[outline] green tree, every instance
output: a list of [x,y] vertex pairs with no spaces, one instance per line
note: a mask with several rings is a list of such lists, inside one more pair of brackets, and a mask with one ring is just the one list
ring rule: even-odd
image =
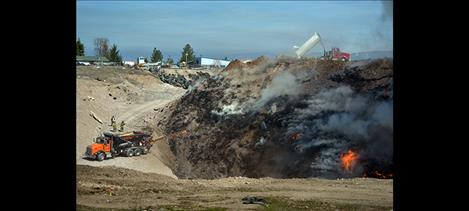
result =
[[118,50],[116,45],[114,44],[111,48],[108,54],[109,55],[108,59],[112,62],[120,63],[122,62],[122,58],[120,54],[119,55],[119,50]]
[[166,63],[170,65],[172,65],[174,62],[172,58],[170,56],[169,58],[168,56],[167,61]]
[[79,38],[78,39],[76,43],[76,55],[79,56],[84,56],[84,44],[82,43],[81,42]]
[[163,60],[163,56],[160,50],[159,50],[155,48],[154,48],[152,53],[151,60],[152,63],[158,62],[162,62]]
[[181,59],[180,57],[179,63],[188,61],[186,62],[189,64],[195,61],[195,56],[194,52],[192,48],[189,44],[186,44],[181,54]]

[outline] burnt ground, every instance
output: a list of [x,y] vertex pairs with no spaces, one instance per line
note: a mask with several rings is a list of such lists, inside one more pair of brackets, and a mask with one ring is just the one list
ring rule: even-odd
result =
[[[165,108],[168,112],[157,120],[157,126],[162,128],[166,135],[172,151],[176,158],[176,165],[171,167],[178,178],[206,178],[210,179],[231,176],[289,178],[323,177],[330,178],[354,177],[361,176],[392,177],[392,87],[393,69],[392,60],[381,59],[363,63],[348,63],[304,59],[298,60],[287,58],[281,58],[274,61],[262,57],[246,65],[238,61],[234,62],[219,74],[205,80],[195,87],[191,87],[185,95]],[[359,158],[352,172],[345,171],[340,160],[341,155],[348,150],[358,151]]]

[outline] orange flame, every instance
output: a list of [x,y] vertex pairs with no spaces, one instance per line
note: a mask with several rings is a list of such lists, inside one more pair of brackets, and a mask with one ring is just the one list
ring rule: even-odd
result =
[[342,154],[341,158],[342,162],[342,167],[343,165],[344,169],[350,172],[353,168],[355,165],[358,158],[358,153],[355,152],[349,149],[347,153]]
[[292,140],[290,141],[295,141],[301,138],[301,134],[297,132],[297,133],[292,134],[290,138]]
[[391,179],[393,178],[393,174],[391,173],[382,173],[376,170],[373,171],[369,173],[369,174],[365,172],[362,175],[362,177],[372,177],[382,179]]
[[381,179],[385,179],[392,178],[393,176],[393,174],[392,173],[386,174],[382,173],[378,171],[374,171],[373,173],[379,178]]

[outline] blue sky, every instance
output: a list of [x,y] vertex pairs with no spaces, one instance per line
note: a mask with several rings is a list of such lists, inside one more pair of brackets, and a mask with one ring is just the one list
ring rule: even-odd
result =
[[[85,45],[85,55],[94,55],[93,40],[97,37],[107,37],[111,44],[116,44],[125,60],[135,60],[137,56],[150,56],[152,49],[156,47],[162,51],[165,59],[170,55],[174,60],[179,59],[183,47],[187,43],[191,44],[197,56],[234,59],[239,58],[252,58],[263,55],[272,57],[283,54],[293,56],[294,50],[291,46],[303,44],[314,32],[318,32],[322,38],[326,48],[339,47],[344,51],[353,53],[357,52],[381,50],[392,50],[393,34],[392,11],[392,2],[370,1],[292,1],[288,2],[278,1],[258,1],[252,2],[240,1],[118,1],[77,1],[77,36]],[[318,44],[309,55],[313,52],[322,52],[322,47]]]

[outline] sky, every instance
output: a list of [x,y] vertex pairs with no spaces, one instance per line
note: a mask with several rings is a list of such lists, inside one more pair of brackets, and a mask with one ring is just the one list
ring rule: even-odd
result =
[[[93,40],[98,37],[108,38],[111,45],[116,43],[124,60],[135,60],[139,56],[150,57],[153,47],[161,50],[165,59],[171,56],[174,60],[178,60],[185,45],[190,44],[194,50],[196,56],[200,56],[221,59],[226,57],[230,59],[249,59],[264,55],[271,57],[282,55],[294,56],[293,45],[300,46],[316,32],[319,33],[327,50],[333,47],[339,47],[342,51],[352,53],[371,51],[393,51],[393,38],[392,1],[248,1],[77,1],[77,37],[85,46],[85,55],[95,55]],[[306,56],[323,51],[322,47],[318,44]]]

